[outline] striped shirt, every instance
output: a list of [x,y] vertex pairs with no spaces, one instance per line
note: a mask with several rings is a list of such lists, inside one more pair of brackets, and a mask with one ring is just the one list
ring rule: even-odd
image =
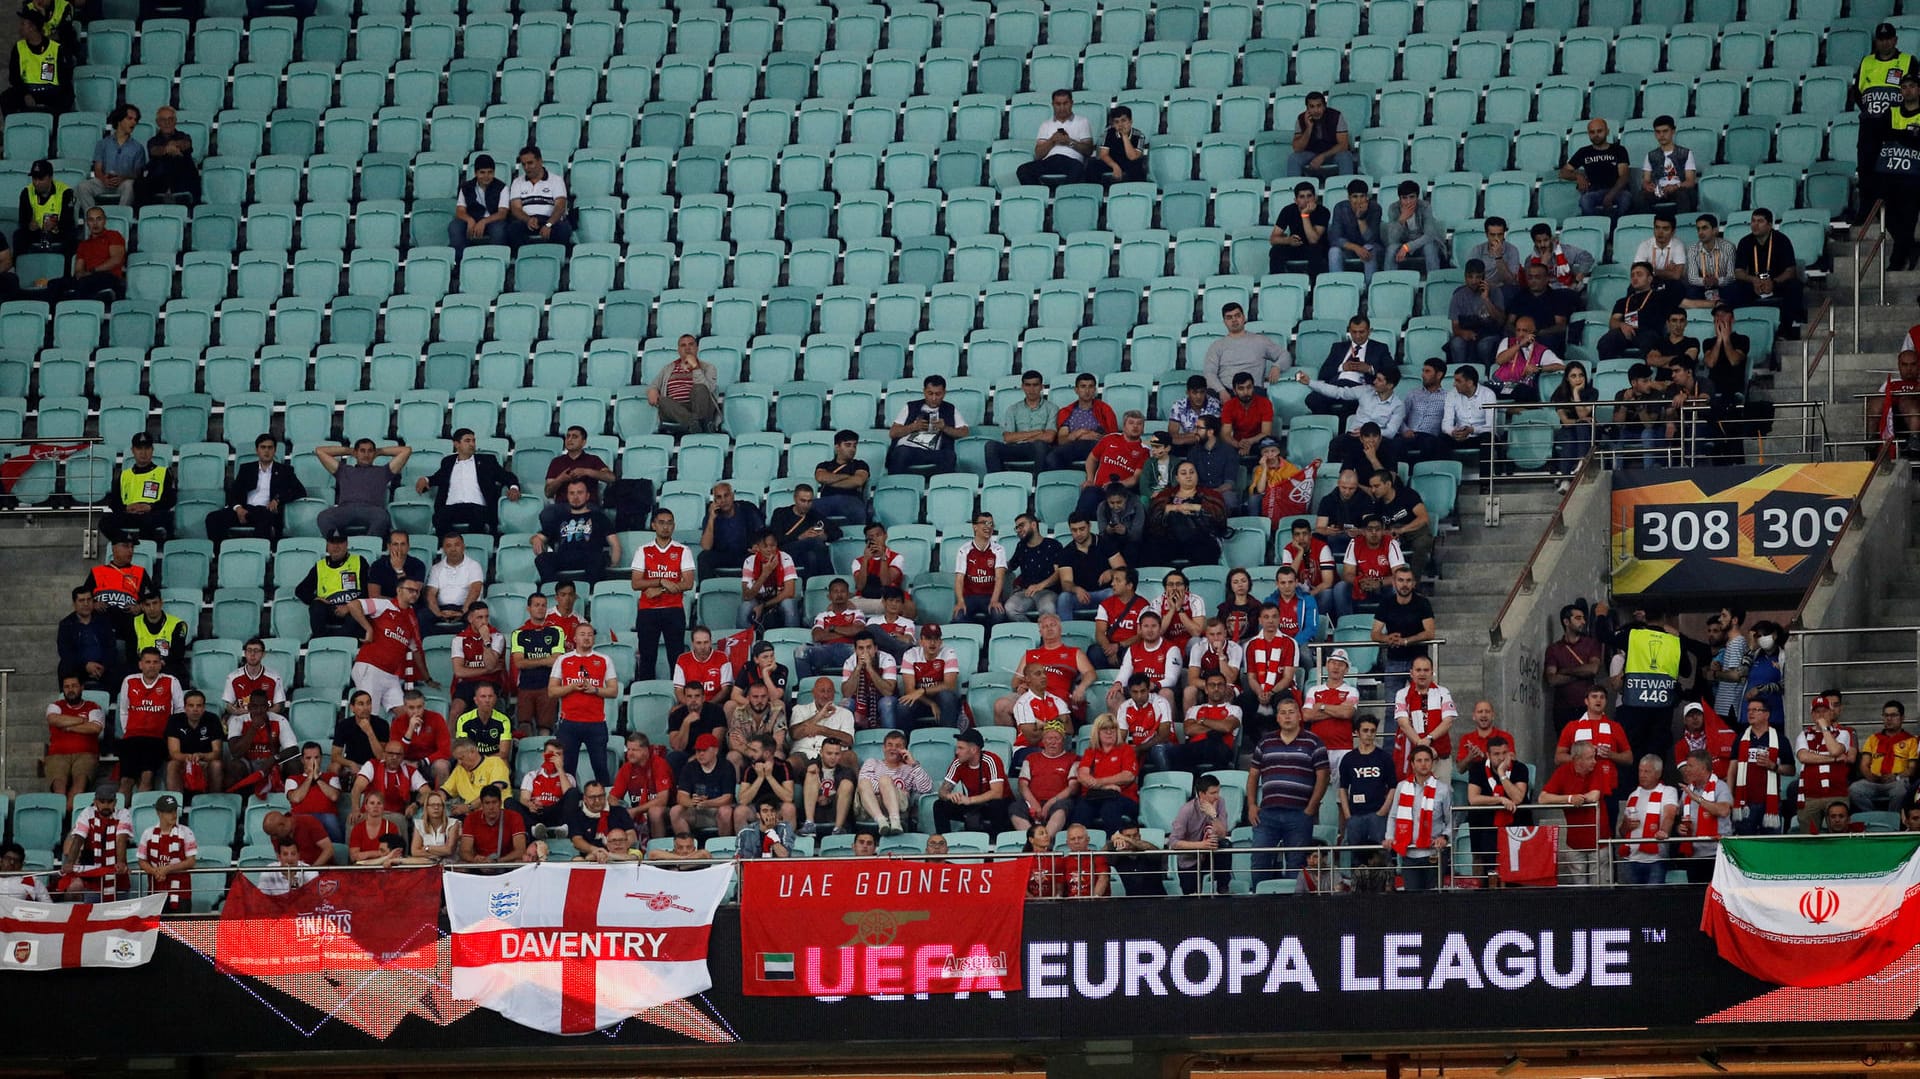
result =
[[1317,774],[1324,774],[1329,768],[1328,754],[1322,741],[1310,732],[1302,731],[1290,742],[1283,740],[1277,731],[1260,741],[1252,760],[1259,773],[1259,804],[1262,809],[1305,809],[1313,795]]
[[519,202],[525,213],[532,217],[548,217],[552,215],[557,201],[569,197],[565,182],[557,174],[548,169],[540,181],[529,181],[523,175],[514,179],[509,190],[509,200]]

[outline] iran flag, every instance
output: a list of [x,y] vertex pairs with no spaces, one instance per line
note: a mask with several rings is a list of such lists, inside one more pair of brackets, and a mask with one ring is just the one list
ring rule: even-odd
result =
[[1920,943],[1920,834],[1890,834],[1722,840],[1703,913],[1702,930],[1714,939],[1722,957],[1753,976],[1780,985],[1810,987],[1838,985],[1876,973]]
[[551,1033],[581,1034],[611,1026],[652,1008],[703,992],[712,986],[707,960],[711,922],[732,881],[733,865],[681,872],[634,864],[600,866],[538,863],[499,876],[447,872],[443,884],[451,929],[451,987],[453,998],[476,1002],[522,1024]]

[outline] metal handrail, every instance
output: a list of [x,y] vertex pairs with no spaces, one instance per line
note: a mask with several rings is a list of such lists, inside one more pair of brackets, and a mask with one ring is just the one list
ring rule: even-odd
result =
[[1521,595],[1535,588],[1534,567],[1549,541],[1565,534],[1567,527],[1565,518],[1568,506],[1581,485],[1588,479],[1596,455],[1590,452],[1580,463],[1529,555],[1488,628],[1490,648],[1499,649],[1505,643],[1501,627],[1507,614]]
[[[98,504],[80,504],[68,506],[40,505],[36,506],[18,506],[0,511],[0,515],[13,515],[27,517],[38,515],[79,514],[85,517],[82,538],[82,557],[89,558],[95,556],[96,518],[104,512]],[[58,439],[59,445],[84,445],[90,448],[104,444],[98,435]],[[0,448],[11,446],[28,446],[50,444],[45,438],[19,438],[15,439],[0,439]]]
[[[1864,269],[1867,263],[1878,263],[1877,299],[1876,306],[1885,306],[1886,282],[1886,260],[1878,257],[1886,239],[1885,208],[1884,200],[1876,200],[1869,209],[1865,220],[1850,235],[1853,258],[1853,289],[1851,299],[1853,330],[1853,351],[1859,352],[1861,337],[1861,299]],[[1878,229],[1863,259],[1861,249],[1870,227]]]
[[[1822,365],[1832,347],[1837,335],[1834,323],[1834,299],[1827,298],[1808,323],[1802,335],[1802,376],[1801,385],[1803,395],[1810,393],[1811,377]],[[1831,400],[1833,396],[1833,371],[1830,365],[1827,371],[1828,380],[1826,398]],[[1823,327],[1826,332],[1817,351],[1812,349],[1812,341]]]
[[1833,562],[1843,541],[1854,527],[1859,516],[1859,508],[1867,489],[1878,474],[1891,468],[1894,458],[1891,446],[1883,445],[1865,479],[1852,496],[1853,506],[1825,550],[1810,585],[1785,624],[1796,633],[1839,632],[1835,631],[1801,629],[1802,620],[1816,590],[1835,573]]

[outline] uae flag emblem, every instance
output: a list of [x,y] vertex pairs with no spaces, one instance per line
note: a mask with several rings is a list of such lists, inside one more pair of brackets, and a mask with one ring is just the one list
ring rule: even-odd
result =
[[1703,914],[1702,929],[1714,940],[1721,956],[1755,977],[1781,985],[1807,987],[1840,985],[1877,973],[1920,943],[1920,834],[1722,840]]
[[764,982],[781,981],[793,981],[795,977],[794,957],[792,953],[758,953],[759,969],[759,980]]

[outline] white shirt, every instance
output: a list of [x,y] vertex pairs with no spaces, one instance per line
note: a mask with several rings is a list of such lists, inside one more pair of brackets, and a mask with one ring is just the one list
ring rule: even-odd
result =
[[568,191],[563,179],[549,168],[542,179],[536,182],[528,181],[522,173],[511,182],[508,192],[509,203],[519,202],[523,211],[531,217],[550,217],[554,210],[556,201],[568,197]]
[[[1642,836],[1642,820],[1647,811],[1641,807],[1650,803],[1654,794],[1659,794],[1658,813],[1663,817],[1668,807],[1678,811],[1680,804],[1679,796],[1674,787],[1664,784],[1659,784],[1652,788],[1636,787],[1625,800],[1623,813],[1625,827],[1620,838],[1624,841],[1640,840]],[[1658,852],[1648,853],[1641,851],[1639,842],[1633,842],[1629,848],[1628,861],[1646,863],[1659,861],[1662,855]]]
[[18,875],[10,875],[0,876],[0,899],[26,900],[45,903],[51,901],[45,885],[45,873],[23,873]]
[[[427,586],[431,589],[437,589],[440,604],[459,607],[466,602],[469,588],[474,583],[484,584],[484,570],[475,558],[466,555],[458,565],[451,565],[443,559],[435,563],[428,573]],[[366,612],[370,617],[377,613],[370,608]]]
[[255,885],[264,894],[270,896],[281,896],[312,881],[318,875],[303,862],[294,867],[277,867],[259,872]]
[[[1092,141],[1091,124],[1087,119],[1076,114],[1064,122],[1049,116],[1039,126],[1035,141],[1050,140],[1056,131],[1065,130],[1072,142]],[[1047,157],[1062,155],[1070,156],[1074,161],[1085,161],[1085,156],[1071,146],[1055,146],[1048,152]]]
[[894,619],[890,619],[884,615],[876,615],[868,618],[867,625],[874,629],[891,633],[897,636],[915,637],[917,630],[916,624],[910,619],[903,616]]
[[[1477,384],[1473,396],[1464,395],[1455,390],[1450,390],[1446,393],[1443,408],[1442,434],[1449,434],[1460,426],[1469,428],[1476,434],[1491,430],[1494,423],[1493,411],[1488,407],[1498,401],[1495,393],[1484,384]],[[1549,349],[1542,359],[1552,354]]]
[[[920,418],[924,405],[924,401],[913,401],[903,406],[898,411],[891,422],[895,424],[904,425]],[[950,426],[956,428],[967,428],[971,426],[956,406],[953,411],[953,419]]]
[[[835,731],[847,735],[850,742],[855,728],[855,717],[851,711],[835,703],[817,721]],[[821,745],[827,740],[824,735],[795,738],[789,742],[789,754],[796,753],[817,761]],[[810,696],[807,701],[797,706],[790,714],[789,729],[814,721],[819,711]]]
[[[229,712],[237,708],[244,712],[245,702],[240,699],[236,687],[236,680],[243,678],[252,679],[256,676],[249,675],[246,668],[243,664],[228,675],[222,692],[222,702]],[[285,678],[277,671],[262,665],[260,677],[271,679],[279,696],[284,697],[288,684]]]
[[269,503],[272,471],[271,466],[258,466],[256,462],[257,474],[256,484],[253,491],[248,495],[247,502],[248,506],[265,506]]
[[484,501],[477,479],[476,458],[470,457],[464,460],[455,459],[450,469],[446,492],[446,504],[480,504]]
[[1646,262],[1652,265],[1656,273],[1674,266],[1684,267],[1687,260],[1687,247],[1676,237],[1670,237],[1666,245],[1659,245],[1651,236],[1638,245],[1634,255],[1634,262]]
[[1046,722],[1058,721],[1071,725],[1071,716],[1068,702],[1051,694],[1044,694],[1045,698],[1052,703],[1057,710],[1054,716],[1044,721],[1034,713],[1034,704],[1043,696],[1030,690],[1022,693],[1013,706],[1013,718],[1015,727],[1042,724]]

